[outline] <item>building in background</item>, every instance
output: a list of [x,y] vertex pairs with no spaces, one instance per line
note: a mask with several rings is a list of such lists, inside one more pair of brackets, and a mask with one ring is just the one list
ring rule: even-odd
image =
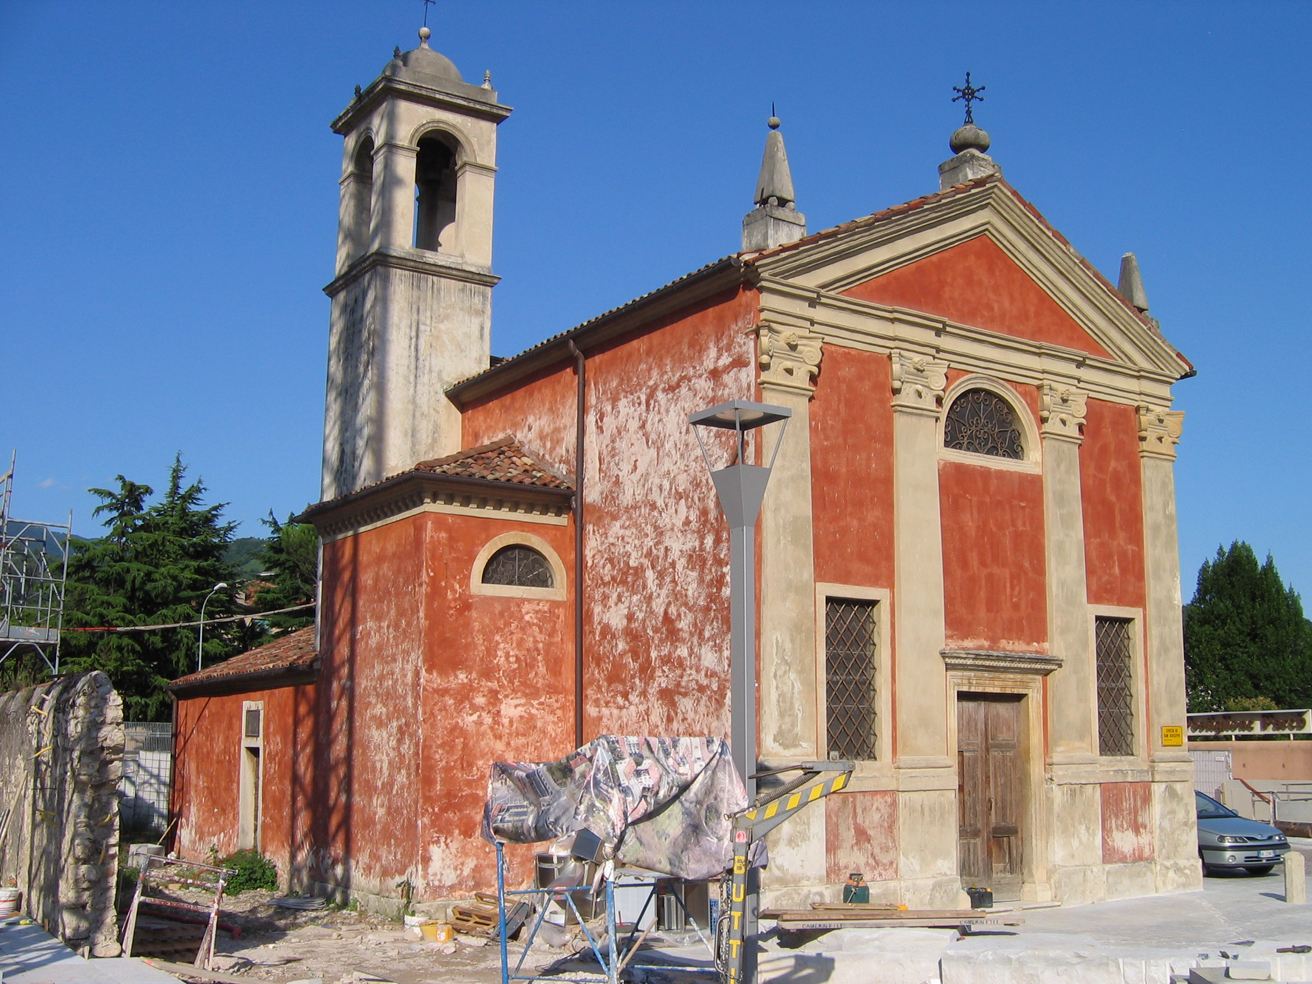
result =
[[[1085,901],[1199,888],[1191,760],[1182,743],[1185,709],[1173,463],[1183,415],[1171,410],[1172,384],[1193,371],[1152,319],[1132,255],[1114,288],[1003,179],[984,132],[970,122],[955,133],[934,194],[810,235],[796,202],[778,119],[771,126],[741,250],[504,361],[490,358],[491,240],[497,125],[510,112],[489,84],[471,85],[421,35],[421,47],[396,56],[332,124],[344,141],[337,269],[332,283],[322,500],[304,513],[323,539],[318,626],[175,682],[177,848],[185,857],[259,846],[297,886],[393,898],[404,879],[422,901],[490,887],[494,856],[477,831],[491,761],[554,759],[596,734],[725,736],[729,729],[727,531],[688,414],[736,397],[783,405],[792,410],[758,528],[758,750],[763,767],[834,757],[858,762],[850,787],[776,831],[764,884],[767,904],[838,897],[849,871],[863,871],[873,900],[956,909],[966,887],[990,887],[998,899]],[[774,444],[776,423],[747,452]]]

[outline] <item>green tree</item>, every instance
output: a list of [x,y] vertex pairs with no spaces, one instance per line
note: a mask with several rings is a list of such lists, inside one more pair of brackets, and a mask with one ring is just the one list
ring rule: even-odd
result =
[[[118,490],[90,489],[102,501],[93,514],[104,517],[105,536],[78,544],[69,561],[65,627],[134,626],[197,621],[201,605],[216,583],[232,580],[232,570],[223,557],[237,523],[222,521],[223,504],[204,505],[205,487],[200,480],[184,485],[186,469],[179,454],[174,460],[163,497],[148,505],[154,489],[118,475]],[[69,672],[98,669],[107,673],[123,698],[125,715],[129,720],[158,720],[167,717],[169,706],[165,685],[172,679],[196,669],[198,631],[190,626],[149,632],[112,633],[67,632],[60,653]],[[232,654],[229,635],[220,624],[206,630],[204,660],[207,665]],[[222,590],[211,597],[205,611],[207,620],[234,611],[231,594]]]
[[[291,514],[285,523],[280,523],[271,510],[268,517],[261,521],[270,531],[259,556],[261,569],[272,573],[272,583],[259,587],[254,600],[261,610],[272,611],[313,602],[317,592],[318,533],[312,525],[295,523]],[[312,624],[314,620],[314,608],[302,611],[268,616],[265,620],[275,636]]]
[[1281,707],[1307,707],[1312,696],[1312,634],[1304,617],[1299,595],[1282,581],[1270,554],[1260,566],[1251,545],[1236,540],[1229,549],[1219,548],[1216,557],[1200,566],[1195,596],[1184,612],[1184,639],[1188,702],[1190,711],[1212,711],[1261,702],[1263,698]]

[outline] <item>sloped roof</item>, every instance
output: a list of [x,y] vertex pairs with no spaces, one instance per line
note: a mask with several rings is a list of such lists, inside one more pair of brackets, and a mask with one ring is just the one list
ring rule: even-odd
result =
[[440,458],[419,462],[413,470],[425,473],[497,481],[555,489],[573,489],[573,484],[554,471],[521,445],[513,435],[506,435],[494,442]]
[[284,678],[301,676],[317,668],[318,652],[315,646],[315,629],[312,625],[287,634],[266,644],[172,681],[167,688],[179,696],[191,696],[192,692],[224,690],[230,692],[261,689],[298,681]]
[[[1077,258],[1082,267],[1154,335],[1169,346],[1156,321],[1140,312],[1042,216],[1040,212],[999,175],[986,175],[932,194],[923,196],[814,233],[797,241],[762,251],[749,251],[720,259],[565,331],[554,335],[512,357],[504,359],[449,389],[446,393],[459,405],[548,364],[557,363],[566,356],[570,341],[589,339],[626,314],[650,306],[659,299],[680,293],[701,280],[742,282],[752,277],[752,268],[758,261],[792,251],[857,230],[891,220],[995,184],[1004,189],[1067,250]],[[1192,373],[1193,365],[1171,345],[1177,357]]]

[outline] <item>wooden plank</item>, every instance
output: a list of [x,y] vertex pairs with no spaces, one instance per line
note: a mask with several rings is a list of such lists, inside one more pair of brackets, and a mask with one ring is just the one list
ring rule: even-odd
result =
[[892,920],[908,918],[933,918],[941,920],[958,921],[965,919],[978,919],[991,918],[995,916],[978,909],[948,910],[875,910],[853,908],[849,910],[766,910],[759,913],[759,918],[780,919],[815,918],[832,919],[841,919],[846,917],[854,919],[875,919]]
[[142,962],[152,967],[177,976],[181,976],[214,984],[251,984],[251,977],[241,977],[204,970],[189,964],[182,964],[152,957],[142,958]]
[[888,918],[834,919],[823,916],[816,916],[808,913],[805,918],[778,920],[778,929],[783,932],[805,930],[835,930],[849,928],[970,928],[985,926],[1018,926],[1023,924],[1023,920],[996,917],[963,919],[919,918],[892,919]]

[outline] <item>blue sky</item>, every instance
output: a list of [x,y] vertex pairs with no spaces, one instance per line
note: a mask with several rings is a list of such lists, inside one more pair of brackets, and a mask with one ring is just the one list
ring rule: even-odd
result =
[[[1200,373],[1175,388],[1186,422],[1177,470],[1184,593],[1190,597],[1198,564],[1220,544],[1246,538],[1302,592],[1312,591],[1308,505],[1312,354],[1308,317],[1309,249],[1307,66],[1312,14],[1309,4],[437,3],[430,15],[434,43],[474,82],[487,70],[513,114],[499,130],[493,353],[507,355],[736,249],[742,215],[749,207],[772,99],[782,119],[800,207],[814,231],[932,191],[961,107],[948,101],[967,68],[987,90],[976,114],[1009,181],[1113,281],[1123,251],[1138,253],[1154,315]],[[109,485],[118,472],[159,487],[177,450],[250,536],[270,508],[283,517],[317,498],[328,307],[320,288],[332,277],[341,142],[327,124],[385,65],[394,45],[414,47],[420,2],[51,4],[0,0],[0,299],[0,357],[6,370],[0,448],[19,450],[14,510],[25,518],[60,519],[72,508],[78,533],[96,534],[87,487]]]

